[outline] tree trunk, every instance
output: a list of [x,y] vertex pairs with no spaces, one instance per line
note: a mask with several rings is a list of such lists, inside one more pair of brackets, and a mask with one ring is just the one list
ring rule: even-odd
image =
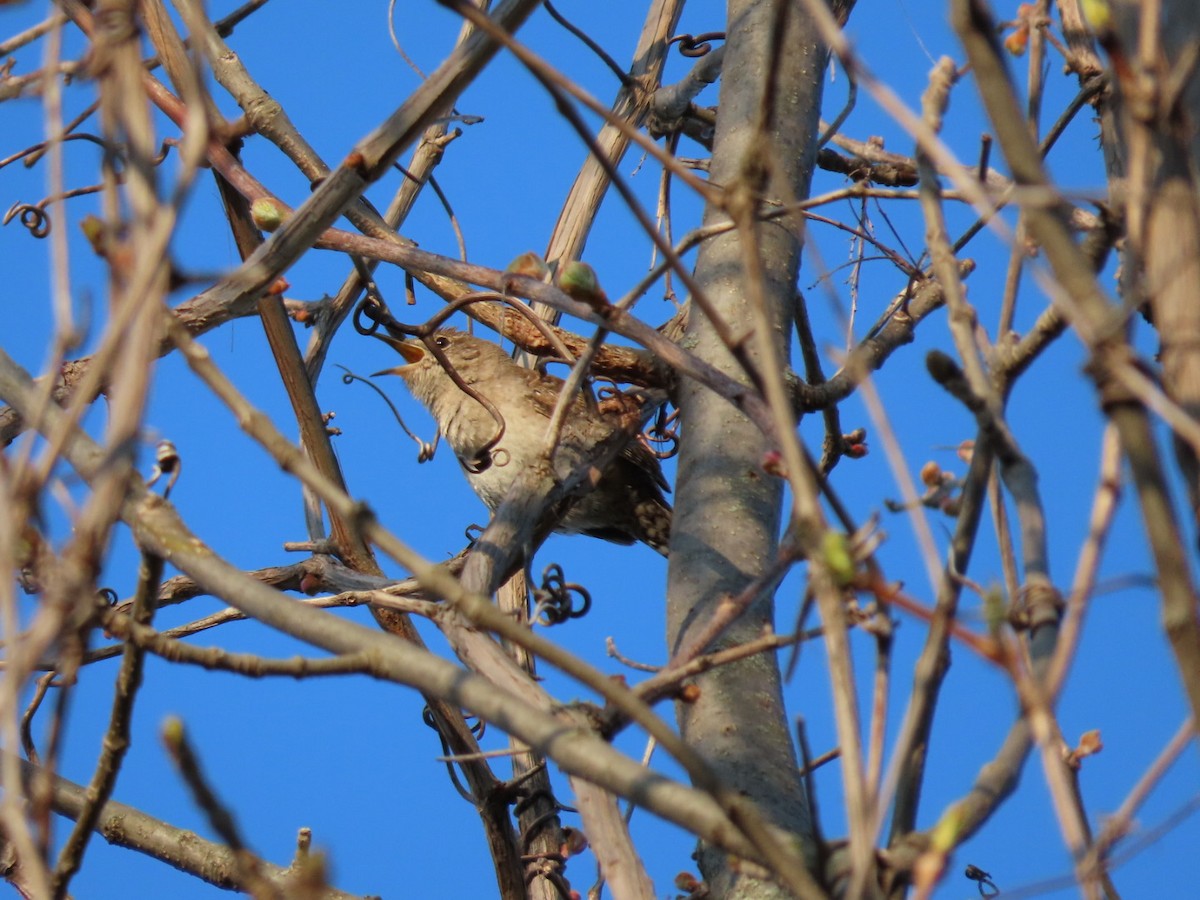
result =
[[[676,507],[670,559],[668,636],[672,652],[703,630],[721,599],[736,594],[771,564],[779,535],[782,481],[762,472],[763,453],[771,449],[761,433],[726,401],[693,382],[682,383],[678,399],[684,433],[679,460]],[[799,3],[789,3],[779,63],[769,72],[776,3],[765,0],[735,0],[728,4],[727,44],[710,174],[712,182],[727,189],[726,196],[741,188],[761,189],[765,197],[785,201],[807,196],[815,155],[822,80],[827,56]],[[809,839],[813,829],[781,695],[781,678],[776,656],[764,654],[710,672],[698,678],[699,699],[679,706],[678,715],[684,739],[700,750],[723,781],[755,800],[774,823]],[[802,236],[794,222],[776,220],[756,228],[759,259],[776,347],[786,360]],[[705,242],[697,259],[695,278],[715,311],[736,335],[745,335],[754,318],[743,289],[745,277],[742,241],[751,237],[732,231]],[[726,853],[701,845],[697,858],[713,896],[777,896],[775,886],[740,876],[730,868]],[[694,302],[684,346],[736,377],[747,378],[711,323]],[[723,646],[746,642],[774,624],[774,602],[770,592],[756,600],[718,642]],[[758,158],[767,163],[764,183],[744,184]],[[729,221],[724,208],[710,204],[704,224]],[[771,114],[764,119],[759,112],[768,90],[773,98]],[[771,123],[765,136],[760,121]]]

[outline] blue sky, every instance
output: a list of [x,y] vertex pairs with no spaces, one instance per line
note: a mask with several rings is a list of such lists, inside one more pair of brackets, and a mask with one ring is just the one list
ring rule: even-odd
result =
[[[435,758],[441,752],[434,734],[420,724],[421,701],[413,691],[358,676],[253,681],[150,660],[135,714],[134,743],[114,797],[178,826],[210,835],[155,736],[167,714],[183,718],[214,786],[231,805],[253,849],[274,863],[286,865],[302,825],[330,857],[333,884],[358,893],[488,896],[494,884],[475,813],[454,792]],[[1059,713],[1066,739],[1100,727],[1106,749],[1085,763],[1081,782],[1094,825],[1117,805],[1187,715],[1152,588],[1128,580],[1152,575],[1136,504],[1126,491],[1101,570],[1114,588],[1096,597]],[[554,113],[553,104],[511,58],[501,55],[456,106],[485,119],[451,144],[437,177],[453,205],[472,261],[499,268],[522,250],[543,248],[585,149]],[[327,160],[335,163],[412,91],[418,80],[388,41],[385,4],[332,4],[297,0],[270,6],[239,27],[229,43]],[[253,568],[293,561],[281,544],[306,538],[299,493],[175,357],[161,360],[146,426],[145,471],[159,436],[176,442],[185,470],[171,497],[193,530],[236,565]],[[334,442],[352,493],[370,503],[388,526],[435,561],[459,551],[464,527],[486,516],[446,451],[422,466],[373,393],[326,368],[317,396],[343,433]],[[1014,432],[1041,474],[1055,583],[1068,586],[1090,513],[1102,423],[1079,343],[1069,335],[1050,349],[1013,393],[1009,411]],[[534,567],[556,560],[592,592],[594,611],[551,636],[614,674],[622,668],[603,654],[606,635],[634,660],[663,663],[665,562],[646,547],[624,548],[584,538],[552,537]],[[932,745],[920,825],[928,828],[995,752],[1017,713],[1013,689],[996,671],[956,647]],[[891,360],[875,382],[914,473],[927,458],[960,472],[951,448],[975,433],[969,414],[930,383],[922,362],[928,349],[954,350],[941,312]],[[1017,794],[954,859],[986,869],[1007,892],[1071,872],[1036,754]],[[961,57],[940,10],[891,0],[861,6],[851,22],[852,38],[874,72],[915,107],[933,56]],[[926,602],[931,594],[907,519],[883,512],[882,498],[899,496],[871,422],[857,397],[843,406],[844,429],[867,426],[873,453],[841,464],[833,480],[860,522],[880,511],[888,538],[879,555],[888,575]],[[4,350],[40,373],[50,327],[47,247],[14,224],[0,230]],[[72,890],[80,897],[216,897],[217,890],[96,838]],[[246,318],[204,338],[217,363],[288,433],[290,413],[257,320]],[[850,303],[845,235],[814,227],[800,282],[826,350],[841,342],[837,322]],[[615,195],[606,203],[585,253],[614,297],[643,277],[650,247]],[[199,179],[171,254],[188,271],[221,273],[237,263],[211,180]],[[73,700],[62,773],[86,782],[107,720],[115,662],[88,667]],[[1200,820],[1192,817],[1116,871],[1127,896],[1164,896],[1189,877],[1184,856],[1200,838]],[[791,712],[803,716],[816,754],[836,744],[823,646],[807,645],[787,691]],[[404,49],[428,72],[452,46],[458,23],[433,2],[398,3],[397,30]],[[615,79],[541,12],[520,36],[606,101],[616,92]],[[674,873],[692,869],[690,837],[639,812],[633,832],[660,896],[671,895]],[[635,45],[641,3],[561,5],[623,65]],[[1093,122],[1084,114],[1070,128],[1050,167],[1072,189],[1103,187]],[[1008,254],[998,239],[984,235],[967,250],[980,266],[967,285],[985,328],[994,330]],[[1196,797],[1200,766],[1190,747],[1137,817],[1145,831]],[[294,206],[308,194],[308,184],[265,139],[251,138],[243,155],[249,170]],[[314,299],[336,290],[348,268],[343,257],[313,251],[288,272],[291,298]],[[279,657],[307,652],[299,643],[246,622],[201,635],[195,642]],[[984,127],[969,80],[955,94],[945,136],[961,159],[974,162]],[[902,615],[897,637],[890,736],[894,737],[925,629]],[[866,263],[857,295],[859,335],[904,283],[888,263]],[[454,233],[438,203],[426,195],[402,230],[428,250],[456,256]],[[388,349],[345,328],[328,358],[362,375],[392,365]],[[859,140],[878,134],[896,152],[911,152],[911,141],[863,94],[844,131]],[[38,139],[41,110],[36,100],[5,103],[2,156]],[[104,307],[104,275],[82,242],[73,242],[72,279],[76,304]],[[45,195],[44,170],[11,165],[0,170],[3,205]],[[104,582],[128,597],[137,573],[129,537],[119,532],[108,557]],[[825,834],[844,835],[839,774],[829,765],[817,778]],[[402,309],[403,273],[384,268],[377,277],[395,312],[410,322],[433,314],[438,301],[422,292],[416,309]],[[652,211],[659,172],[630,153],[620,169]],[[969,575],[984,586],[1002,579],[988,521]],[[77,143],[65,151],[70,185],[94,179],[97,149]],[[723,6],[693,0],[679,32],[721,29]],[[886,209],[909,249],[919,253],[923,232],[915,205]],[[161,612],[156,625],[179,625],[224,606],[205,597]],[[0,35],[12,34],[44,15],[43,2],[0,11]],[[804,585],[798,573],[779,589],[779,630],[793,623]],[[385,385],[411,425],[430,437],[431,422],[395,381]],[[1016,325],[1025,330],[1046,301],[1027,277]],[[1073,89],[1051,63],[1047,122]],[[79,219],[98,208],[87,196],[70,202],[62,225],[74,239]],[[698,205],[677,185],[676,235],[696,220]],[[567,870],[577,889],[591,884],[595,864],[587,854]],[[653,322],[668,317],[670,306],[653,290],[638,307]],[[953,872],[938,897],[975,896],[975,886]],[[826,108],[841,108],[846,76],[830,71]],[[564,701],[585,695],[550,672],[546,686]],[[857,645],[860,687],[866,684],[873,657],[865,638]],[[814,417],[800,426],[811,447],[819,447],[822,423]],[[382,208],[398,182],[389,178],[368,195]],[[943,551],[952,522],[931,517],[933,533]],[[819,172],[813,193],[842,186],[842,177]],[[618,746],[640,758],[642,737],[627,733]],[[40,57],[25,50],[14,74],[29,73]],[[978,600],[966,597],[967,624],[979,627]],[[81,109],[87,90],[67,93],[69,110]],[[66,518],[49,505],[45,511],[61,535]],[[817,279],[828,266],[836,306]],[[890,242],[887,223],[872,209],[876,232]],[[956,211],[951,230],[962,230],[972,217]],[[66,470],[60,473],[73,496],[82,491]],[[1069,883],[1043,896],[1074,896]],[[1153,338],[1139,333],[1139,346],[1152,354]],[[99,407],[87,419],[93,429],[104,421]],[[687,68],[674,56],[669,80]],[[214,18],[235,4],[213,2]],[[682,155],[704,155],[685,140]],[[365,610],[341,613],[369,623]]]

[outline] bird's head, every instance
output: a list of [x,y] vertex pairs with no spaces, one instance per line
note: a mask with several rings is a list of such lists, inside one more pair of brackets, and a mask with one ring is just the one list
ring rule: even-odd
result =
[[412,374],[412,367],[432,359],[432,355],[420,341],[414,340],[402,340],[384,333],[377,333],[373,335],[399,353],[406,362],[401,365],[381,370],[372,374],[372,378],[388,374],[394,374],[406,378]]
[[383,334],[375,335],[401,354],[405,364],[373,373],[377,375],[394,374],[403,378],[413,394],[428,404],[441,391],[457,390],[444,367],[448,365],[465,384],[476,384],[514,364],[505,352],[496,344],[449,327],[435,332],[424,340],[402,340]]

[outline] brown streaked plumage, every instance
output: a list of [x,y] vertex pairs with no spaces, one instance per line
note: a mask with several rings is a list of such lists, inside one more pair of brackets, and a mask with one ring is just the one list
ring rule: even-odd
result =
[[[485,406],[459,388],[424,344],[378,335],[403,356],[407,364],[384,371],[402,377],[413,396],[428,408],[463,467],[471,487],[492,511],[504,498],[518,473],[542,454],[551,415],[564,383],[562,379],[519,366],[498,345],[453,329],[443,329],[431,336],[461,380],[493,405],[504,421],[504,434],[491,452],[493,463],[479,457],[497,432],[497,423]],[[561,533],[582,533],[625,545],[640,541],[666,556],[672,511],[662,492],[668,488],[656,457],[634,439],[607,468],[594,489],[577,500],[555,530]],[[565,477],[594,445],[611,433],[612,425],[592,406],[577,395],[568,412],[552,462],[557,475]]]

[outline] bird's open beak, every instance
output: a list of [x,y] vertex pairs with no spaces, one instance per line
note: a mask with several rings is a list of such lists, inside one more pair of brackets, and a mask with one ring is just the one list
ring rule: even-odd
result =
[[396,350],[405,360],[405,365],[390,368],[373,373],[371,377],[375,377],[386,374],[401,374],[401,370],[412,364],[419,362],[428,353],[423,345],[416,341],[403,341],[386,334],[376,333],[374,336]]

